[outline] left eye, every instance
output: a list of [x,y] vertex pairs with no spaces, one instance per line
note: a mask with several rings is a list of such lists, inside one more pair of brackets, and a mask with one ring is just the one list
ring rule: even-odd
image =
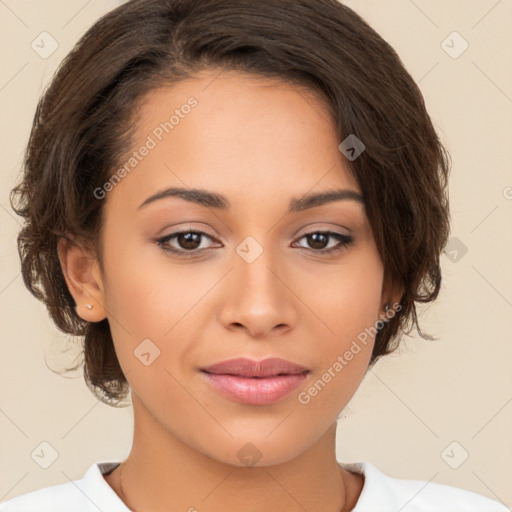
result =
[[[298,240],[306,239],[310,247],[299,246],[308,249],[312,248],[315,252],[324,253],[328,253],[339,250],[349,246],[353,242],[353,238],[350,236],[335,232],[328,231],[326,232],[318,231],[305,234]],[[338,242],[333,245],[329,246],[329,239]]]
[[[188,230],[170,234],[155,241],[164,251],[185,255],[191,255],[208,248],[208,246],[202,246],[202,243],[205,238],[214,241],[214,238],[204,232]],[[322,254],[330,253],[347,247],[354,242],[353,237],[343,234],[329,231],[325,232],[321,231],[317,231],[306,234],[299,238],[299,241],[305,239],[309,247],[299,244],[298,248],[308,249],[314,252]],[[175,242],[177,246],[172,244],[171,241]],[[329,242],[335,242],[333,245]]]

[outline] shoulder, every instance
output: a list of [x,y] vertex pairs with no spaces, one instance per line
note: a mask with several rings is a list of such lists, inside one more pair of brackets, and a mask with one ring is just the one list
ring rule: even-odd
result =
[[509,512],[509,508],[502,503],[474,492],[430,481],[401,479],[390,477],[368,462],[341,465],[347,469],[365,474],[365,482],[361,494],[353,512],[395,512]]
[[83,478],[76,480],[39,489],[17,496],[9,500],[0,503],[0,512],[88,512],[99,509],[111,512],[124,512],[128,510],[124,504],[117,496],[104,479],[102,474],[115,467],[118,463],[95,463],[88,469]]
[[7,501],[0,503],[0,512],[12,512],[31,511],[36,512],[50,510],[50,506],[57,512],[59,504],[64,507],[66,503],[67,508],[70,512],[87,511],[86,504],[84,501],[84,497],[77,488],[75,488],[71,482],[67,483],[51,486],[32,491],[15,497]]

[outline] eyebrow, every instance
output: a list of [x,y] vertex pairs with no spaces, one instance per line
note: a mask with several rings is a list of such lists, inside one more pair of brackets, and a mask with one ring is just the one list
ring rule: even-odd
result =
[[[220,194],[201,189],[190,189],[174,187],[160,191],[147,198],[139,207],[139,209],[155,201],[171,197],[177,197],[193,203],[207,207],[225,210],[229,209],[230,205],[229,200],[224,196]],[[364,205],[363,195],[353,190],[347,189],[340,189],[308,194],[300,198],[292,198],[289,204],[288,212],[298,212],[329,203],[344,200],[356,201]]]

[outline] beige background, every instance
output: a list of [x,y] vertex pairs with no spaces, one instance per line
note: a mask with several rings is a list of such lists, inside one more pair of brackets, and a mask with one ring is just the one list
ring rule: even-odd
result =
[[[431,343],[411,336],[398,354],[386,358],[370,372],[339,422],[338,459],[344,461],[369,461],[391,476],[436,481],[472,490],[512,505],[512,356],[511,329],[512,307],[512,170],[512,66],[512,0],[346,0],[346,4],[358,12],[395,47],[408,69],[423,91],[432,117],[453,158],[451,185],[452,238],[449,255],[443,255],[444,285],[438,301],[422,311],[423,327],[440,340]],[[129,452],[132,435],[132,408],[113,409],[96,401],[78,373],[74,379],[57,376],[45,366],[45,356],[52,368],[72,361],[73,351],[60,356],[65,339],[52,324],[44,308],[23,287],[15,243],[19,222],[9,208],[8,192],[14,185],[39,95],[58,64],[85,29],[119,2],[94,0],[42,1],[4,0],[0,2],[0,31],[2,54],[0,81],[2,171],[0,177],[0,323],[2,332],[0,350],[0,501],[45,486],[80,478],[93,462],[123,459]],[[31,49],[31,42],[43,31],[49,31],[60,47],[45,60]],[[59,455],[47,469],[41,468],[30,455],[41,452],[41,442],[48,442]],[[470,46],[456,58],[464,42],[457,34],[441,44],[455,30]],[[469,457],[456,469],[449,467],[458,465],[467,453]]]

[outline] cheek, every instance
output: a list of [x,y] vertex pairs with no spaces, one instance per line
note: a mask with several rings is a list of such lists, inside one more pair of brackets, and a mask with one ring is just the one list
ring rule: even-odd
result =
[[[149,245],[130,252],[112,248],[108,260],[107,304],[114,343],[118,360],[134,391],[142,396],[148,393],[159,397],[165,402],[172,396],[178,407],[190,408],[189,398],[176,384],[170,374],[182,379],[183,368],[190,368],[191,364],[198,362],[190,354],[196,353],[213,308],[211,296],[216,284],[225,272],[216,273],[206,264],[188,264],[178,265],[170,263],[156,247]],[[144,357],[154,362],[145,367]]]
[[198,303],[213,285],[215,280],[208,272],[198,272],[194,265],[176,265],[167,260],[164,253],[156,246],[146,241],[142,243],[133,243],[131,249],[125,244],[123,251],[113,244],[105,261],[109,263],[107,268],[106,299],[109,313],[135,337],[146,337],[160,339],[185,317],[194,305]]
[[382,288],[383,269],[377,253],[372,251],[360,251],[344,264],[337,267],[325,265],[322,269],[323,275],[317,271],[313,279],[306,281],[304,289],[310,290],[305,300],[316,315],[308,314],[303,317],[304,326],[310,335],[307,350],[315,364],[311,376],[295,397],[297,412],[305,429],[313,433],[317,432],[318,424],[322,428],[336,421],[337,417],[353,396],[366,373],[374,344],[374,333],[372,329],[379,316]]
[[316,339],[320,341],[315,344],[315,352],[317,359],[317,363],[307,385],[302,388],[297,396],[297,400],[301,407],[308,417],[313,418],[321,424],[329,424],[334,421],[338,415],[351,399],[359,386],[367,370],[375,340],[375,332],[372,328],[375,324],[375,316],[368,312],[366,304],[373,302],[378,309],[378,300],[369,294],[366,296],[359,296],[358,301],[353,297],[340,305],[337,311],[332,311],[332,324],[337,335]]
[[[383,277],[383,267],[377,253],[373,251],[360,251],[352,256],[350,261],[336,269],[332,267],[326,269],[324,277],[316,274],[312,289],[318,290],[314,293],[314,304],[312,308],[328,329],[334,339],[334,343],[329,343],[328,347],[340,350],[360,333],[369,327],[374,325],[378,319],[381,308]],[[324,283],[320,288],[317,283]]]
[[366,371],[374,344],[376,332],[375,328],[381,308],[383,269],[380,259],[375,252],[368,252],[366,258],[363,254],[358,260],[358,264],[340,270],[337,276],[331,273],[325,281],[329,285],[322,288],[322,292],[315,295],[317,299],[315,308],[324,325],[329,328],[327,336],[319,336],[314,340],[319,363],[315,376],[317,384],[307,392],[306,402],[322,393],[324,400],[333,401],[339,404],[345,404],[356,390]]

